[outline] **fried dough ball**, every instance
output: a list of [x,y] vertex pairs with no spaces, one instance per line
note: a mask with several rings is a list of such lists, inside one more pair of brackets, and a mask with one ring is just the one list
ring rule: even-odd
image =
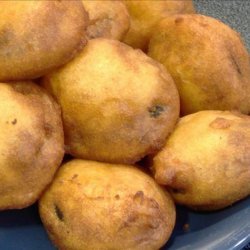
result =
[[87,26],[87,14],[83,7],[81,1],[70,1],[62,0],[60,1],[0,1],[0,81],[20,80],[33,79],[39,77],[53,69],[66,63],[74,57],[79,50],[81,50],[86,42],[85,35],[85,30]]
[[51,239],[59,249],[78,250],[111,249],[115,250],[132,249],[158,250],[167,241],[171,234],[175,223],[175,207],[171,197],[160,188],[151,177],[132,166],[120,165],[116,165],[80,160],[73,160],[62,166],[52,184],[42,197],[39,203],[39,209],[41,218],[46,229]]
[[156,181],[160,184],[170,187],[171,192],[176,202],[193,208],[199,210],[211,210],[220,209],[230,205],[237,201],[246,197],[250,194],[250,117],[238,113],[234,113],[227,111],[200,111],[200,112],[186,116],[180,119],[175,130],[168,139],[164,148],[155,156],[153,166]]
[[89,39],[97,38],[100,37],[121,40],[129,29],[130,19],[126,6],[120,1],[96,0],[96,1],[91,0],[87,1],[86,0],[82,0],[84,6],[89,15],[90,22],[87,28],[87,35]]
[[43,84],[55,97],[62,107],[66,146],[66,151],[77,158],[94,160],[113,163],[134,163],[145,156],[158,150],[164,145],[166,138],[173,129],[179,116],[179,99],[177,90],[169,74],[165,71],[164,67],[147,56],[143,52],[136,50],[118,41],[99,38],[90,40],[88,44],[78,56],[68,64],[44,77]]
[[0,210],[11,209],[19,209],[33,204],[40,196],[45,187],[51,182],[55,172],[60,164],[64,154],[63,132],[59,106],[55,102],[46,92],[32,82],[20,82],[10,84],[0,83],[0,170]]
[[193,0],[185,0],[181,1],[175,0],[163,0],[165,1],[153,0],[149,1],[147,0],[129,0],[124,2],[128,9],[131,19],[131,23],[130,28],[123,41],[127,44],[135,48],[139,48],[145,51],[147,50],[148,44],[155,26],[161,19],[167,16],[175,14],[188,13],[195,13],[194,7],[192,1]]
[[177,15],[166,18],[159,23],[155,30],[149,46],[149,55],[165,65],[174,79],[179,91],[181,100],[181,111],[182,115],[196,112],[202,110],[238,110],[246,114],[250,111],[250,62],[247,50],[244,46],[239,35],[229,27],[217,20],[210,17],[199,15]]

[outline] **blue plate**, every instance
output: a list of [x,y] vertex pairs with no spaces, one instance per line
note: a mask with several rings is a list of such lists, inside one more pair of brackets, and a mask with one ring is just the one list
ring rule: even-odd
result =
[[182,207],[177,207],[177,223],[173,234],[167,245],[162,249],[176,250],[174,249],[183,250],[199,250],[203,249],[210,250],[240,250],[250,242],[250,196],[249,198],[237,203],[232,206],[220,211],[207,213],[202,213],[194,212]]
[[[226,209],[217,212],[207,213],[196,213],[182,207],[177,207],[177,223],[172,236],[168,243],[163,249],[176,250],[196,250],[200,249],[213,250],[235,250],[242,249],[250,240],[250,197]],[[0,250],[55,250],[46,233],[41,223],[38,213],[36,205],[25,209],[0,212]]]

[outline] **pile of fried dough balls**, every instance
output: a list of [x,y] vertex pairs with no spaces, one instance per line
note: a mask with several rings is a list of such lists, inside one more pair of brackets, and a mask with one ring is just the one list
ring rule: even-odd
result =
[[[207,211],[224,208],[250,195],[250,91],[250,64],[249,55],[239,35],[228,26],[210,17],[196,14],[191,0],[179,1],[91,1],[79,0],[35,1],[0,1],[0,206],[0,210],[25,208],[39,200],[40,216],[50,238],[59,249],[73,250],[102,249],[136,249],[155,250],[160,248],[167,242],[174,228],[176,215],[174,202],[194,209]],[[64,158],[65,153],[71,157]]]

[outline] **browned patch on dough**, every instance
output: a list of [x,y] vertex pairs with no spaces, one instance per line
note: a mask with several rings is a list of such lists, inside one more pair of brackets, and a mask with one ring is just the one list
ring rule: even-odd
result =
[[12,82],[10,86],[12,87],[14,91],[21,94],[26,96],[27,95],[35,95],[39,97],[43,97],[44,93],[44,90],[41,90],[41,88],[35,85],[30,81],[25,81],[27,82],[21,81],[19,82]]
[[77,178],[78,176],[78,174],[74,174],[71,179],[73,180]]
[[155,209],[159,209],[160,207],[158,203],[155,199],[151,198],[149,198],[148,201],[149,201],[149,205],[150,207]]
[[212,121],[209,125],[211,128],[218,129],[225,129],[230,127],[231,126],[231,122],[230,121],[226,119],[221,117],[217,117],[216,119]]
[[106,36],[110,35],[112,27],[112,22],[113,20],[107,16],[105,17],[98,18],[94,20],[91,20],[90,24],[87,29],[87,35],[89,39],[97,38],[99,37]]
[[15,36],[12,29],[10,27],[7,27],[3,28],[0,32],[0,48],[3,47],[7,46],[13,39]]
[[[133,198],[133,201],[135,201],[139,203],[141,206],[144,203],[144,205],[145,205],[151,208],[155,209],[159,209],[160,206],[159,205],[157,201],[153,198],[151,198],[145,197],[143,192],[142,191],[138,191],[138,193],[137,191]],[[145,204],[144,202],[145,201]]]
[[132,222],[132,223],[136,221],[139,217],[138,214],[132,213],[134,214],[130,214],[127,219],[127,223],[125,224],[129,223],[128,224]]
[[243,146],[245,144],[247,144],[247,140],[246,136],[242,133],[238,131],[232,131],[230,134],[228,142],[231,145],[235,145],[236,147]]
[[232,64],[236,70],[239,74],[239,75],[243,75],[242,74],[239,64],[236,59],[230,51],[229,58],[232,63]]
[[118,200],[120,199],[120,197],[117,193],[117,195],[115,195],[115,199]]
[[177,17],[175,20],[175,24],[178,24],[184,21],[185,20],[181,17]]
[[17,119],[15,119],[11,122],[14,126],[17,122]]
[[133,198],[133,201],[138,202],[136,203],[142,204],[144,199],[144,195],[143,191],[140,191],[136,192]]
[[45,135],[47,138],[52,136],[53,130],[53,128],[50,124],[46,123],[44,125]]
[[55,213],[57,217],[60,221],[63,221],[64,217],[64,216],[60,208],[56,205],[54,205]]

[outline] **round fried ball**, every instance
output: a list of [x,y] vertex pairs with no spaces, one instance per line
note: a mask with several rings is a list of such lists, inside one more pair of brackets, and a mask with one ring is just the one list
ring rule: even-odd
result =
[[181,111],[182,115],[193,113],[202,110],[238,110],[246,114],[250,112],[250,62],[248,53],[239,35],[229,27],[219,21],[212,18],[200,15],[177,15],[166,18],[159,23],[152,37],[149,47],[149,55],[163,64],[167,68],[174,79],[179,91],[181,100]]
[[176,202],[200,210],[211,210],[220,209],[226,207],[250,194],[250,117],[227,111],[200,111],[200,112],[186,116],[180,119],[175,130],[169,138],[164,148],[155,157],[153,161],[153,168],[155,172],[155,178],[157,182],[170,188],[172,194]]
[[43,90],[32,82],[20,82],[10,84],[0,83],[0,174],[0,210],[23,208],[32,204],[38,199],[45,188],[51,181],[62,160],[64,153],[63,131],[62,127],[61,114],[59,107],[51,97]]
[[86,41],[85,34],[88,18],[81,1],[70,1],[62,0],[60,1],[0,1],[0,81],[20,80],[33,79],[41,76],[47,73],[51,70],[67,62],[74,57],[77,52],[82,49]]
[[162,1],[158,0],[153,0],[149,1],[145,0],[128,0],[124,2],[128,9],[131,19],[131,23],[130,28],[123,40],[127,44],[135,48],[139,48],[145,51],[147,50],[148,44],[155,26],[161,19],[167,16],[175,14],[188,13],[195,13],[194,7],[192,1],[193,0],[182,0],[184,1],[176,0],[167,0]]
[[100,38],[91,40],[78,56],[68,64],[44,77],[43,84],[56,98],[62,108],[67,153],[79,158],[115,163],[134,163],[145,156],[158,150],[164,145],[166,138],[173,129],[179,116],[179,100],[178,93],[173,81],[162,65],[156,62],[138,50],[134,50],[128,46],[118,41]]
[[157,250],[164,245],[172,232],[175,222],[175,209],[174,204],[170,196],[166,193],[156,184],[152,178],[134,167],[123,165],[116,165],[80,160],[73,160],[62,166],[52,184],[42,197],[39,203],[40,216],[51,239],[59,249],[81,250],[102,249],[134,249]]
[[89,15],[90,22],[87,28],[87,38],[91,39],[100,37],[112,39],[121,40],[129,29],[130,22],[130,18],[126,6],[121,1],[95,0],[96,1],[90,0],[82,0],[84,6]]

